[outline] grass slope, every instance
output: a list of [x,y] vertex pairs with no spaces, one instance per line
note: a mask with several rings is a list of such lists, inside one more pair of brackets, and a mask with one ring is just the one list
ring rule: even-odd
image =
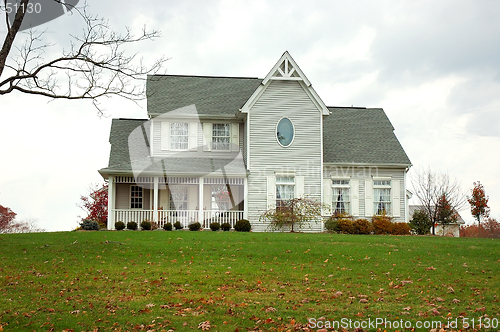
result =
[[500,318],[498,297],[500,268],[500,241],[488,239],[445,238],[435,237],[356,236],[324,234],[209,232],[117,231],[111,232],[76,232],[0,235],[0,324],[4,330],[32,330],[120,331],[124,330],[179,331],[209,329],[213,331],[262,330],[306,330],[310,318],[321,319],[322,324],[343,318],[357,322],[379,319],[419,322],[458,320],[457,331],[466,320],[478,330],[479,319],[494,325]]

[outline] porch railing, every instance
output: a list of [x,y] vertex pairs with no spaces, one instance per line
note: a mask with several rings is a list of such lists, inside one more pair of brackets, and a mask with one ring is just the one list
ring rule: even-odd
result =
[[[202,220],[199,220],[199,210],[157,210],[157,215],[158,227],[162,228],[164,224],[169,222],[173,224],[177,221],[179,221],[183,228],[188,228],[188,225],[199,221],[203,229],[209,229],[211,223],[216,222],[220,224],[229,223],[233,229],[236,221],[243,219],[244,212],[232,210],[228,211],[212,211],[204,210]],[[137,222],[139,225],[143,220],[153,221],[155,214],[154,210],[141,210],[115,209],[114,212],[115,221],[121,221],[126,224],[132,221]]]

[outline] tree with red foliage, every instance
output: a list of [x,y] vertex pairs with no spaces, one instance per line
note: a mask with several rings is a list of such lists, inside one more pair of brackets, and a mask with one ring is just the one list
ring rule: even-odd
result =
[[11,210],[10,208],[0,205],[0,233],[4,233],[7,229],[8,230],[12,222],[15,218],[16,217],[16,213]]
[[444,229],[445,231],[445,226],[454,223],[458,220],[458,215],[452,206],[450,202],[446,193],[442,193],[439,198],[436,208],[437,212],[437,220],[442,224],[443,228],[443,235],[445,234]]
[[474,188],[470,191],[472,191],[472,195],[467,199],[471,207],[471,214],[477,219],[479,226],[481,222],[481,218],[488,218],[490,210],[488,206],[488,202],[489,198],[485,195],[485,191],[483,186],[479,181],[474,183]]
[[81,219],[87,219],[94,220],[98,222],[101,228],[105,228],[107,225],[107,219],[108,211],[107,213],[108,201],[108,184],[104,184],[98,185],[91,186],[90,193],[88,196],[80,196],[81,203],[80,207],[87,213],[86,217]]

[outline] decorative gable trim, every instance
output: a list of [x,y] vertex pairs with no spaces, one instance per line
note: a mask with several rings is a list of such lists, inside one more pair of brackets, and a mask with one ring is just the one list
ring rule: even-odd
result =
[[320,109],[323,115],[330,115],[330,112],[327,107],[313,88],[310,82],[288,52],[286,51],[266,76],[259,87],[254,92],[240,110],[243,113],[248,113],[249,110],[260,97],[269,84],[269,80],[288,80],[297,81],[302,85],[304,89],[318,109]]

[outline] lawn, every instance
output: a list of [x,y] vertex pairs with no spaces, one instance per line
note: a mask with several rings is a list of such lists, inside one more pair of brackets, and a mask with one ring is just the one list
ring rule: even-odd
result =
[[500,271],[500,240],[406,236],[358,236],[332,234],[159,231],[98,231],[0,235],[0,330],[31,331],[135,331],[189,331],[195,330],[226,331],[300,331],[338,324],[352,331],[357,326],[369,330],[393,331],[405,326],[420,324],[416,330],[428,330],[437,322],[454,324],[447,331],[460,329],[469,325],[478,330],[480,322],[500,331],[499,279]]

